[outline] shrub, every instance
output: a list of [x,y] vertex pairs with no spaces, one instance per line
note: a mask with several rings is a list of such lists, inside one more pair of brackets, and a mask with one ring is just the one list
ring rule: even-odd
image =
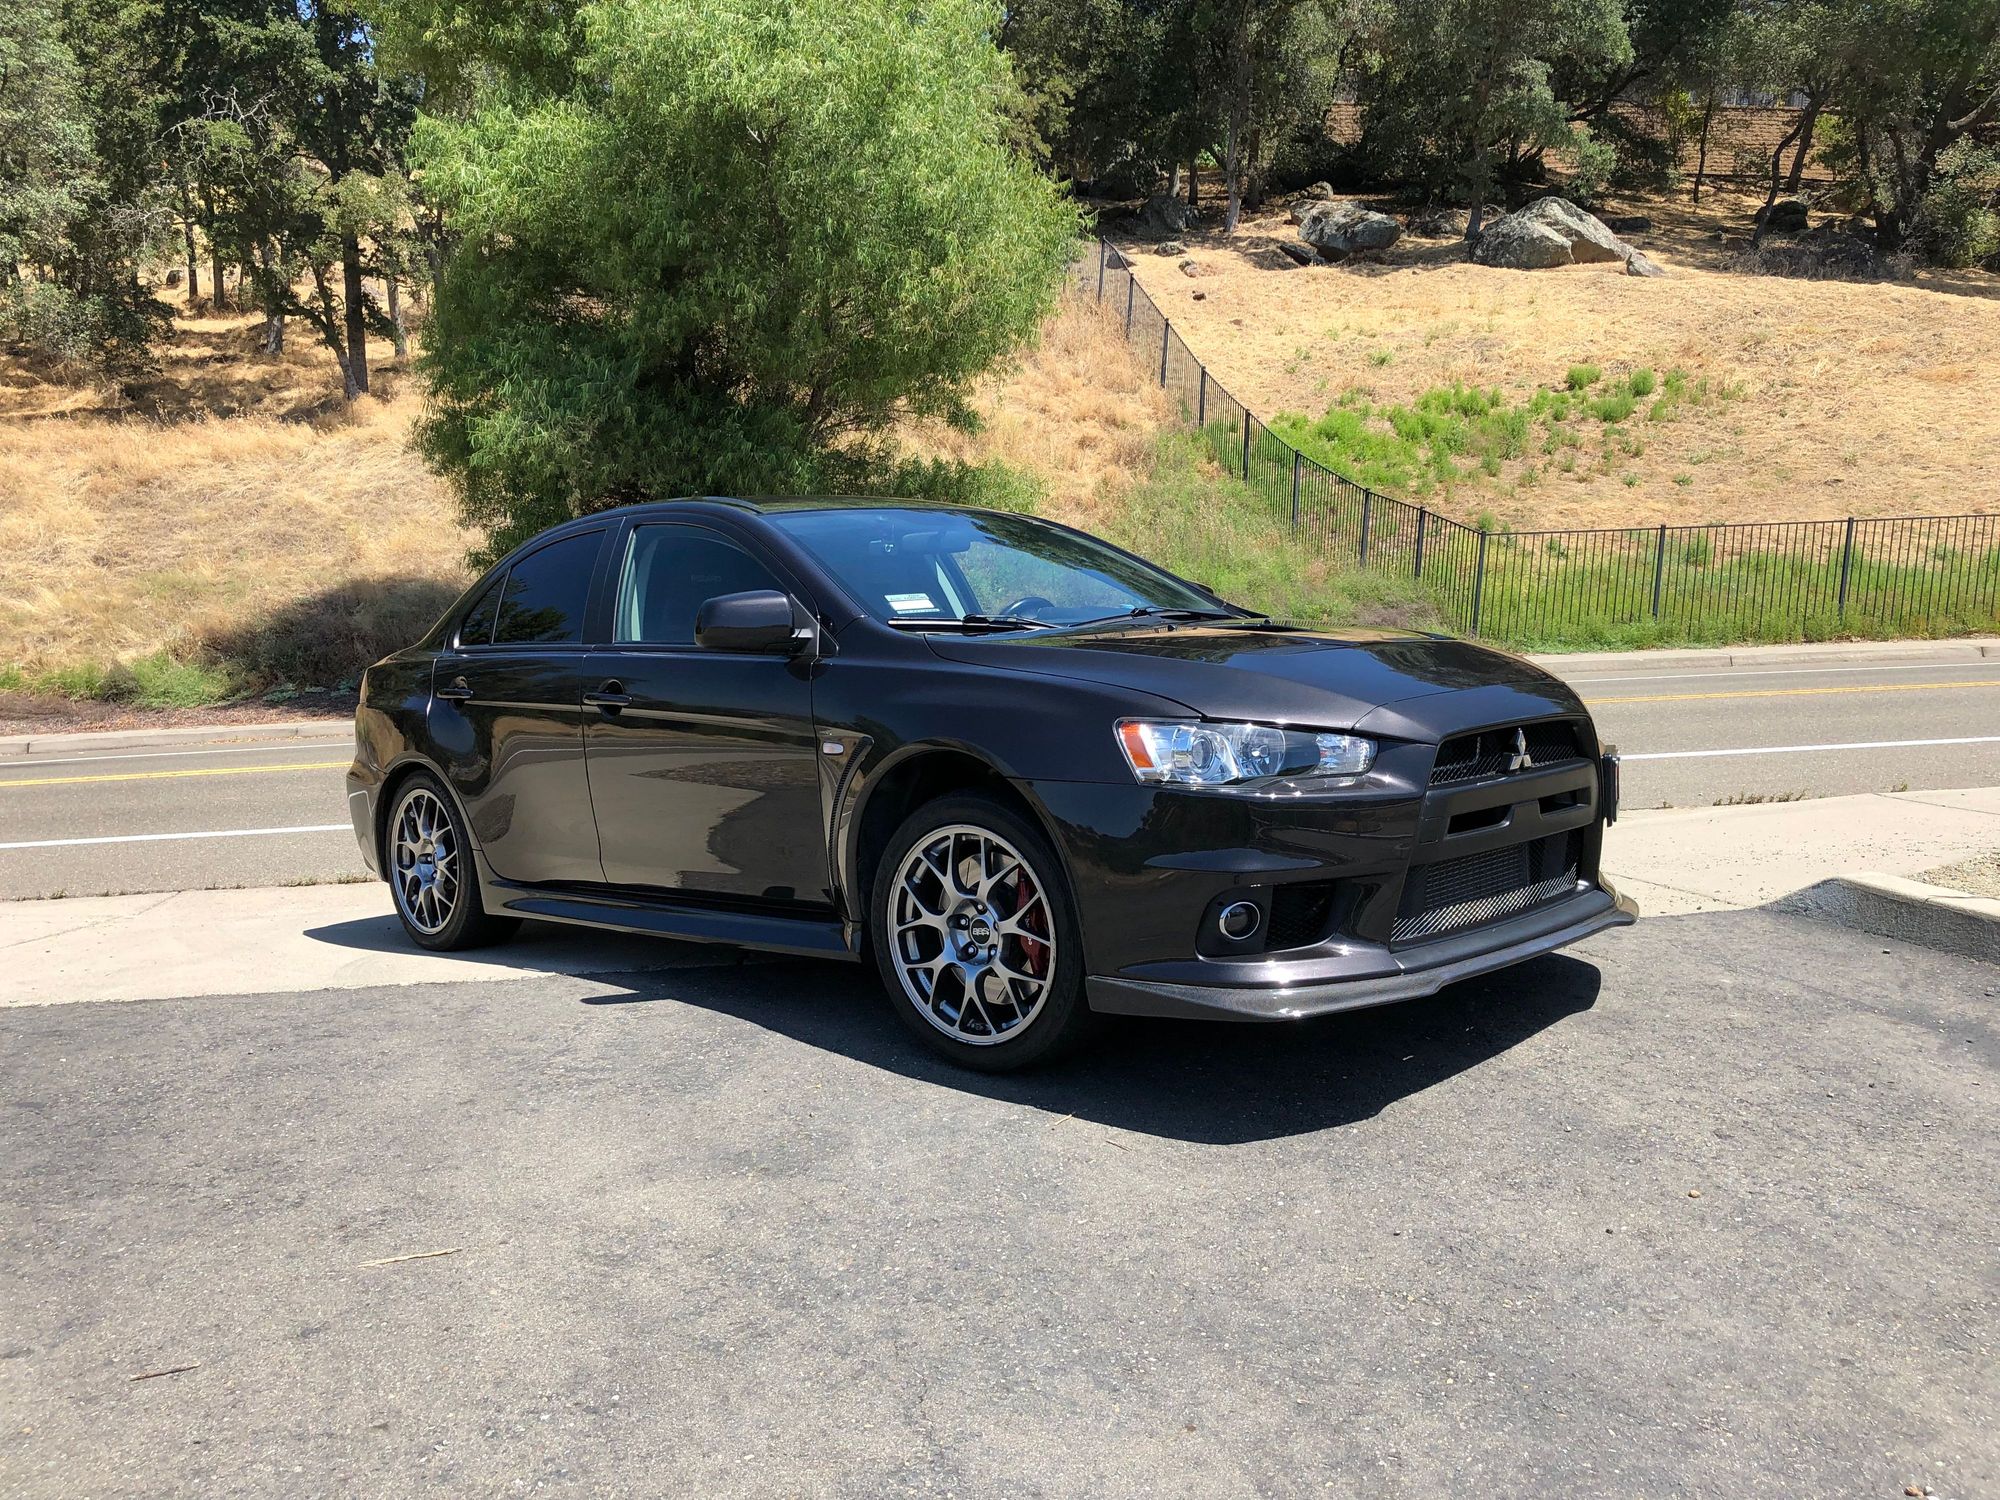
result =
[[1995,175],[2000,172],[2000,151],[1965,139],[1941,154],[1936,176],[1919,209],[1916,237],[1933,263],[1953,267],[1972,267],[2000,254],[2000,213],[1996,213]]
[[1566,377],[1567,388],[1573,392],[1581,392],[1598,382],[1602,373],[1600,367],[1594,364],[1580,364],[1569,367]]
[[423,363],[432,406],[420,433],[427,459],[455,484],[466,517],[497,551],[565,517],[621,501],[688,493],[770,493],[888,487],[908,478],[882,434],[904,417],[962,419],[973,380],[1033,335],[1058,292],[1079,224],[1059,188],[1009,147],[1002,105],[1015,87],[980,0],[901,6],[890,0],[601,0],[582,8],[572,88],[548,89],[534,77],[497,77],[467,113],[425,117],[415,144],[427,191],[458,242],[439,279]]

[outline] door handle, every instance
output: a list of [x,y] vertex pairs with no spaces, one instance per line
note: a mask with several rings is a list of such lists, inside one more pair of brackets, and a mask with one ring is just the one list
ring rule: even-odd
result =
[[463,676],[457,676],[449,683],[435,689],[435,696],[440,699],[459,701],[470,699],[473,695],[473,690]]
[[615,679],[605,681],[597,691],[583,693],[583,702],[587,705],[596,707],[608,714],[614,714],[631,702],[631,697],[623,691],[623,683]]

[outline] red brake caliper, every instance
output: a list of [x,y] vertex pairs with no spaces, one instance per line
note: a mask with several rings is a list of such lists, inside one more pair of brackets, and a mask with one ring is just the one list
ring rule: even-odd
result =
[[[1045,978],[1049,952],[1048,945],[1032,937],[1020,936],[1023,964],[1026,972],[1037,979]],[[1046,935],[1046,902],[1042,901],[1036,910],[1020,918],[1022,926],[1028,930]],[[1030,889],[1024,871],[1017,869],[1014,883],[1015,913],[1021,913],[1029,898]]]

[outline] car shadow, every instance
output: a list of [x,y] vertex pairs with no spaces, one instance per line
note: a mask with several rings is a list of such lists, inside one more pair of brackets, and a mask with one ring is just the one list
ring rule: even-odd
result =
[[984,1075],[933,1058],[890,1013],[872,971],[854,967],[786,962],[749,967],[686,969],[670,973],[592,975],[613,989],[584,997],[583,1004],[602,1005],[675,1001],[739,1018],[796,1041],[915,1080],[1128,1131],[1199,1144],[1234,1144],[1307,1134],[1352,1124],[1495,1057],[1595,1004],[1602,979],[1598,968],[1573,956],[1555,955],[1450,987],[1434,997],[1304,1022],[1267,1025],[1113,1019],[1093,1045],[1061,1066],[1021,1075]]

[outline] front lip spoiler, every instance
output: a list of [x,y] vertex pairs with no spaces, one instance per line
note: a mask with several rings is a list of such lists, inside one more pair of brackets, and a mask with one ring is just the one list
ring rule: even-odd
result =
[[1188,985],[1093,975],[1086,980],[1090,1008],[1105,1013],[1170,1018],[1251,1021],[1296,1020],[1430,996],[1449,984],[1538,957],[1612,927],[1632,925],[1638,914],[1635,903],[1606,886],[1591,894],[1590,911],[1563,925],[1477,952],[1391,975],[1275,988]]

